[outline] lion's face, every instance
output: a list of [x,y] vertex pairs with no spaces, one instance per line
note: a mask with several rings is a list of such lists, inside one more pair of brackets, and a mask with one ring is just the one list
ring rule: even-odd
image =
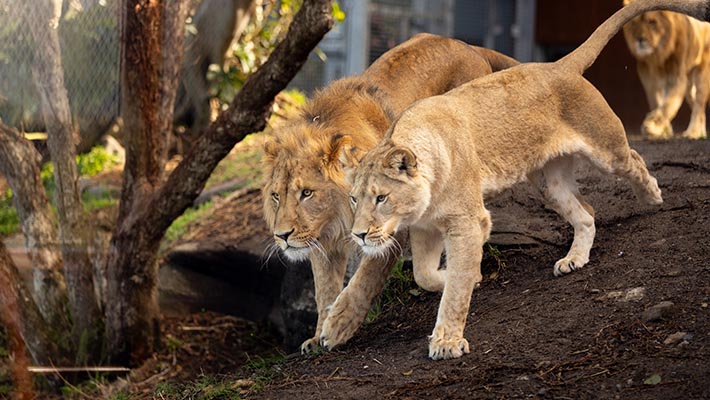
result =
[[354,174],[350,196],[351,205],[354,209],[354,219],[351,231],[352,238],[368,256],[386,256],[388,252],[398,245],[393,236],[402,225],[408,225],[416,221],[424,214],[430,203],[430,190],[428,182],[419,174],[415,155],[409,149],[389,144],[377,146],[365,156]]
[[636,58],[641,59],[651,56],[664,46],[668,34],[671,27],[671,23],[666,13],[661,11],[655,11],[643,14],[633,19],[624,26],[624,35],[628,46],[631,52]]
[[345,235],[349,226],[352,216],[347,197],[348,189],[345,185],[341,166],[336,155],[342,149],[339,147],[347,143],[347,139],[339,135],[331,135],[328,139],[318,140],[321,136],[308,131],[318,128],[311,126],[297,126],[298,132],[284,132],[280,140],[268,142],[265,147],[265,161],[266,173],[263,191],[264,203],[264,216],[273,233],[275,242],[281,249],[286,257],[293,261],[301,261],[307,259],[314,250],[324,253],[324,244],[329,245]]

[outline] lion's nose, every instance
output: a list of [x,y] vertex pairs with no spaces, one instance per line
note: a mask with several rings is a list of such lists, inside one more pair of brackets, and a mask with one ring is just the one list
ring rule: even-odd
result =
[[367,231],[361,232],[355,233],[357,232],[352,232],[352,235],[358,238],[364,242],[366,236],[369,231],[369,230]]
[[294,228],[287,232],[278,233],[274,233],[274,237],[275,236],[283,240],[283,241],[287,241],[288,237],[295,231],[295,228]]

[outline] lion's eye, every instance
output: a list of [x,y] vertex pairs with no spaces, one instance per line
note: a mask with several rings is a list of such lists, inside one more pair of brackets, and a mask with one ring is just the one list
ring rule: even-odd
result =
[[385,195],[378,195],[376,199],[376,204],[379,204],[385,202],[387,200],[387,196]]
[[275,192],[274,191],[271,195],[272,199],[276,202],[280,201],[279,200],[279,194]]
[[307,198],[313,195],[313,191],[309,189],[304,189],[303,188],[301,197],[303,198]]
[[350,200],[353,205],[356,205],[357,203],[357,198],[353,196],[350,196]]

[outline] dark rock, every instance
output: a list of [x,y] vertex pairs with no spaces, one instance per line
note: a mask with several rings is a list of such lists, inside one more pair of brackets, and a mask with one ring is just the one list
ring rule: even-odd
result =
[[670,316],[673,310],[674,303],[669,301],[663,301],[645,310],[642,314],[642,320],[645,322],[652,322],[657,321]]

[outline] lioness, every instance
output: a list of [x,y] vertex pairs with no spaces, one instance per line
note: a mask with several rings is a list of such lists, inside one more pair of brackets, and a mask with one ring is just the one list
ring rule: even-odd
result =
[[[698,20],[685,15],[666,11],[654,11],[636,17],[624,26],[624,36],[630,52],[637,60],[637,70],[651,108],[642,125],[642,132],[653,137],[670,137],[673,133],[671,122],[676,115],[685,97],[691,109],[691,120],[683,136],[696,139],[707,137],[706,126],[706,106],[710,92],[710,24]],[[627,6],[635,0],[624,0],[624,5]]]
[[[442,95],[419,101],[405,111],[377,146],[359,160],[357,150],[345,147],[339,158],[343,164],[356,169],[347,173],[352,182],[351,200],[355,213],[351,234],[365,253],[374,256],[388,253],[396,244],[392,234],[409,226],[415,277],[418,284],[429,290],[443,290],[436,323],[429,344],[429,356],[434,359],[456,358],[469,351],[469,345],[463,334],[473,288],[482,278],[480,270],[482,247],[491,230],[491,220],[484,204],[484,197],[528,178],[540,185],[553,208],[574,227],[574,239],[568,254],[553,265],[554,275],[559,276],[583,267],[588,261],[595,233],[593,210],[578,191],[573,173],[576,156],[584,157],[600,169],[627,179],[638,199],[650,204],[662,204],[661,191],[637,152],[629,148],[623,125],[600,94],[582,75],[625,22],[645,11],[663,8],[705,17],[709,1],[648,0],[635,2],[619,11],[606,21],[577,49],[557,62],[525,64],[480,78]],[[367,287],[381,287],[382,274],[363,277],[361,269],[336,299],[322,328],[321,343],[326,350],[343,343],[352,336],[374,296]],[[442,249],[446,249],[447,269],[438,269]]]
[[[306,106],[301,116],[275,135],[275,140],[265,143],[264,216],[273,233],[275,241],[289,260],[310,260],[314,278],[318,318],[314,336],[302,343],[301,352],[309,352],[317,347],[326,310],[343,288],[347,260],[354,247],[348,239],[352,216],[348,198],[349,186],[344,179],[338,156],[343,146],[353,145],[362,151],[370,150],[380,140],[392,122],[404,109],[415,101],[429,96],[441,94],[475,78],[518,64],[515,60],[493,51],[468,45],[459,41],[427,34],[420,34],[384,54],[360,76],[338,80],[318,93]],[[380,259],[364,257],[359,268],[365,271],[389,271],[399,255],[394,253]]]

